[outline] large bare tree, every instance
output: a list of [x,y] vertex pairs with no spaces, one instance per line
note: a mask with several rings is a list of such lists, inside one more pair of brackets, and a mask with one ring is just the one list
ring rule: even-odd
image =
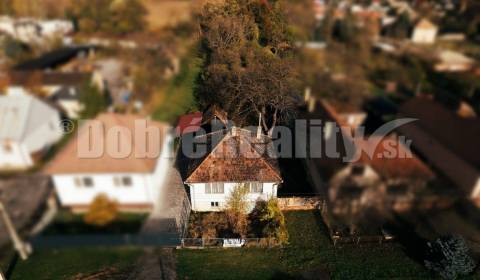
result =
[[260,1],[228,0],[221,4],[207,4],[201,16],[202,47],[205,63],[198,81],[197,97],[201,105],[218,104],[229,113],[229,117],[239,125],[256,124],[260,113],[264,131],[270,133],[279,121],[284,121],[290,118],[294,112],[298,84],[296,72],[291,55],[291,44],[283,17],[278,9],[275,1]]

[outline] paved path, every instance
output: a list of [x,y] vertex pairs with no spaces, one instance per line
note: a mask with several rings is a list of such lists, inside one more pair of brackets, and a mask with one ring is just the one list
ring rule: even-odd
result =
[[[178,232],[182,225],[185,215],[190,212],[188,197],[180,175],[178,171],[174,166],[173,159],[168,169],[167,177],[164,182],[164,186],[162,186],[162,193],[159,198],[161,200],[155,207],[142,228],[141,233],[144,234],[169,233]],[[188,206],[188,210],[184,208]]]
[[157,249],[149,248],[144,250],[144,254],[140,258],[138,262],[135,266],[136,268],[129,277],[128,280],[173,280],[177,279],[176,270],[176,261],[173,249],[169,248]]

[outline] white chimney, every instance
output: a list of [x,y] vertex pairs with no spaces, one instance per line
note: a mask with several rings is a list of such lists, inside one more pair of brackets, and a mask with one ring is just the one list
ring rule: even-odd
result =
[[262,134],[262,130],[261,125],[262,116],[260,112],[259,114],[259,121],[257,129],[257,136],[256,134],[257,139],[260,139]]
[[315,97],[311,97],[309,100],[308,105],[308,112],[312,113],[313,111],[314,113],[316,105],[316,101]]
[[309,99],[310,101],[311,95],[311,91],[310,87],[306,87],[305,90],[304,95],[304,99],[305,103],[308,103]]

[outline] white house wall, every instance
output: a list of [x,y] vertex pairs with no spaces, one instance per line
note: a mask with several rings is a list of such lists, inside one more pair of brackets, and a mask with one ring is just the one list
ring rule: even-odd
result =
[[[238,183],[224,183],[224,194],[209,194],[205,193],[205,183],[195,183],[193,184],[189,184],[192,207],[192,211],[221,211],[223,210],[230,195],[232,191]],[[277,197],[277,187],[276,183],[263,183],[263,189],[262,193],[252,193],[248,194],[248,199],[251,203],[250,206],[250,210],[252,210],[257,200],[267,200],[272,197]],[[213,202],[218,202],[219,206],[217,207],[212,207],[211,204]]]
[[[117,201],[121,205],[138,205],[153,204],[155,198],[152,192],[151,179],[151,174],[125,173],[113,173],[111,174],[80,174],[54,175],[53,179],[56,191],[62,205],[67,207],[74,206],[85,206],[90,204],[98,194],[105,194],[110,198]],[[132,180],[132,186],[115,186],[114,181],[114,177],[123,177],[128,175]],[[89,177],[93,180],[93,187],[75,186],[75,178],[82,178]]]
[[433,44],[435,41],[437,33],[437,29],[415,29],[412,37],[412,41],[415,43],[424,44]]

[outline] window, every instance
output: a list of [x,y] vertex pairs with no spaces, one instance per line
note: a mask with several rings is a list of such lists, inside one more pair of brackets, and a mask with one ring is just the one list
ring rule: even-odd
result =
[[133,185],[132,178],[128,176],[123,176],[125,177],[115,177],[113,178],[114,182],[114,185],[118,187],[129,187]]
[[123,177],[122,180],[123,186],[132,186],[132,181],[131,177]]
[[88,187],[93,187],[93,179],[90,177],[84,177],[83,180],[83,186]]
[[219,207],[219,202],[211,202],[211,207]]
[[250,184],[249,182],[249,187],[250,193],[262,193],[263,191],[263,184],[260,182],[251,182]]
[[224,183],[216,182],[212,183],[207,183],[206,186],[205,193],[210,194],[223,194],[224,192]]
[[90,177],[82,177],[84,178],[79,177],[75,177],[74,179],[74,183],[76,187],[93,187],[94,183],[92,178]]
[[80,187],[82,186],[82,182],[81,178],[77,177],[74,178],[74,183],[76,187]]

